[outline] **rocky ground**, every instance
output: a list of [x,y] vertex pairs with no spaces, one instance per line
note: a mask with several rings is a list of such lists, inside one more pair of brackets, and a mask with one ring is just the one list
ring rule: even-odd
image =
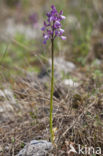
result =
[[[98,146],[103,147],[103,124],[102,126],[103,120],[103,110],[102,77],[99,79],[94,76],[91,77],[89,73],[93,68],[88,72],[88,68],[79,68],[72,71],[72,76],[76,76],[78,79],[78,86],[73,85],[73,83],[69,83],[64,85],[60,80],[55,84],[53,117],[53,126],[55,129],[55,145],[50,154],[57,155],[68,155],[69,145],[72,143],[75,148],[79,144],[84,145],[86,144],[87,146],[91,145],[94,147]],[[1,102],[0,106],[6,105],[4,108],[5,112],[2,112],[4,107],[2,107],[0,115],[1,120],[0,135],[0,149],[1,155],[11,156],[12,155],[16,155],[25,145],[27,143],[32,140],[36,140],[40,139],[45,140],[50,140],[49,129],[49,97],[50,99],[49,89],[42,79],[36,76],[26,75],[21,78],[17,78],[11,85],[13,90],[5,89],[0,92]],[[47,75],[46,78],[43,74],[43,78],[47,79]]]

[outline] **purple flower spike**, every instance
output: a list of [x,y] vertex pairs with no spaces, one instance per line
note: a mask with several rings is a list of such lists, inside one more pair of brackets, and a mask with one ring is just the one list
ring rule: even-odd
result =
[[53,40],[57,37],[61,37],[62,40],[66,40],[66,38],[67,37],[63,36],[64,31],[61,27],[61,21],[67,17],[63,16],[63,11],[58,12],[56,9],[56,8],[53,4],[51,7],[51,11],[46,14],[47,18],[47,21],[44,21],[44,26],[40,29],[44,32],[43,33],[44,42],[42,43],[46,44],[48,39]]

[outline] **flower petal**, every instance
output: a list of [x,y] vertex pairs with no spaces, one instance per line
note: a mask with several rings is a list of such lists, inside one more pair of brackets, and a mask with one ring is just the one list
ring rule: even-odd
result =
[[47,28],[43,27],[41,29],[42,31],[46,31],[44,30]]
[[68,38],[65,36],[61,36],[62,41],[63,40],[66,40]]
[[60,15],[64,14],[63,13],[62,9],[59,14]]
[[44,39],[43,44],[46,44],[48,42],[45,40]]
[[49,39],[49,36],[48,35],[44,35],[44,39],[47,40]]
[[65,19],[66,19],[66,17],[62,15],[60,16],[62,20]]
[[62,35],[64,32],[64,30],[60,28],[59,30]]

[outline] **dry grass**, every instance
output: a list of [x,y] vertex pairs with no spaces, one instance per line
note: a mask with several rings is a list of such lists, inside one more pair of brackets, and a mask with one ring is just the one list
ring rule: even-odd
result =
[[[59,98],[54,97],[54,103],[53,124],[56,129],[55,136],[55,146],[52,152],[54,156],[55,155],[68,155],[69,145],[72,143],[75,147],[79,144],[84,145],[96,147],[103,147],[103,95],[100,88],[98,93],[92,94],[92,89],[93,91],[96,81],[92,82],[91,76],[86,79],[81,81],[80,87],[73,89],[75,88],[67,88],[59,84],[57,85],[61,93]],[[43,84],[37,80],[25,76],[25,78],[20,78],[13,83],[12,84],[13,91],[19,104],[15,114],[13,118],[1,124],[0,133],[0,146],[4,150],[0,154],[4,156],[10,156],[16,155],[21,148],[28,142],[31,140],[40,138],[50,140],[49,131],[49,91],[47,87]]]

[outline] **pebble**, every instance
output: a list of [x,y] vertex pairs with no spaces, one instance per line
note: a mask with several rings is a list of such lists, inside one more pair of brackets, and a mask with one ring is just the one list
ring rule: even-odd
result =
[[17,155],[18,156],[45,156],[53,147],[52,143],[45,140],[33,140],[25,146]]

